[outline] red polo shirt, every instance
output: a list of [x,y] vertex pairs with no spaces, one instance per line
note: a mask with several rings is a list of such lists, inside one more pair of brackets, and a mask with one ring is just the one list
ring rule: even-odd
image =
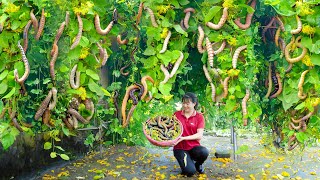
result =
[[[204,118],[202,114],[195,111],[189,118],[185,118],[187,117],[183,114],[183,111],[178,111],[174,113],[174,114],[181,123],[182,123],[183,127],[183,131],[182,135],[183,137],[195,134],[197,133],[197,129],[204,129],[205,125],[205,123]],[[189,150],[196,146],[198,146],[200,145],[200,141],[198,140],[184,140],[182,141],[176,145],[175,145],[173,149],[178,149]]]

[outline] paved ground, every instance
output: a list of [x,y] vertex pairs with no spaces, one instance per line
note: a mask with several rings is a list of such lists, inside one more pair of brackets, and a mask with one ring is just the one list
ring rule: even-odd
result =
[[218,179],[222,180],[245,179],[301,179],[320,180],[320,148],[313,147],[306,149],[302,154],[298,148],[291,152],[287,153],[281,153],[271,146],[266,146],[261,144],[261,140],[255,139],[238,138],[238,147],[241,154],[237,155],[237,159],[229,158],[216,158],[213,154],[217,151],[227,151],[232,152],[232,148],[229,137],[218,137],[206,135],[202,141],[202,145],[206,146],[210,151],[210,156],[204,165],[206,169],[206,173],[202,175],[198,174],[191,178],[183,177],[179,175],[180,171],[178,164],[173,156],[171,148],[159,148],[152,146],[151,148],[137,147],[129,147],[122,145],[114,146],[107,149],[103,152],[94,152],[87,155],[83,158],[70,162],[56,165],[42,172],[33,172],[32,175],[21,176],[15,179],[112,179],[134,180],[159,179]]

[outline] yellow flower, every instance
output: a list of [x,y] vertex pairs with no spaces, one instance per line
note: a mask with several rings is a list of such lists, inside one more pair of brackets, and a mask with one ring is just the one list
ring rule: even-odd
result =
[[12,3],[8,3],[4,11],[8,13],[13,13],[19,11],[20,7],[21,6],[17,6]]
[[303,59],[302,60],[303,63],[307,66],[314,66],[314,65],[311,61],[311,59],[309,55],[305,55]]
[[225,7],[231,8],[234,7],[234,0],[225,0],[222,6]]
[[164,28],[160,36],[162,38],[166,38],[166,37],[168,33],[168,28]]
[[298,9],[299,15],[303,16],[308,15],[310,15],[314,13],[314,10],[310,8],[309,4],[305,3],[301,1],[297,1],[296,4],[296,8]]
[[170,5],[164,6],[166,5],[158,5],[160,6],[156,6],[158,7],[156,8],[158,13],[161,14],[165,14],[170,7]]
[[85,15],[91,10],[94,5],[91,1],[87,1],[86,3],[81,3],[80,7],[73,7],[73,10],[75,14],[79,13],[83,15]]
[[236,69],[231,69],[229,70],[228,70],[227,74],[229,75],[227,76],[233,77],[238,76],[238,75],[240,72],[240,70]]
[[302,32],[305,34],[311,35],[315,33],[316,29],[317,28],[312,27],[309,25],[304,25],[302,28]]
[[80,53],[80,57],[78,58],[82,59],[85,59],[89,53],[89,48],[82,48]]
[[86,95],[86,89],[82,87],[81,87],[79,88],[78,89],[80,98],[83,100],[85,100],[87,96]]
[[228,43],[232,46],[236,46],[237,42],[237,39],[233,37],[229,39],[228,38]]

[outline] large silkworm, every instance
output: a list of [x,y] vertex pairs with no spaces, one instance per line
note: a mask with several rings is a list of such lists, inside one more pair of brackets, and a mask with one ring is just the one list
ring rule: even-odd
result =
[[129,93],[129,96],[132,101],[133,106],[134,105],[137,105],[138,103],[138,98],[134,95],[135,91],[140,90],[140,88],[134,88],[136,89],[132,89]]
[[145,11],[146,9],[149,14],[151,22],[153,26],[154,27],[158,27],[158,25],[156,21],[155,16],[153,12],[153,10],[148,7],[144,7]]
[[279,45],[279,40],[281,30],[280,32],[280,30],[282,29],[278,28],[276,32],[274,41],[276,46],[278,47]]
[[242,100],[242,107],[243,121],[243,125],[246,126],[247,126],[247,117],[246,117],[248,113],[247,110],[247,102],[250,96],[250,90],[248,89],[246,89],[246,93],[243,99]]
[[145,99],[146,103],[150,102],[152,99],[153,98],[152,93],[151,91],[148,91],[148,95]]
[[44,112],[47,108],[49,104],[52,97],[52,93],[51,89],[48,93],[48,94],[45,99],[44,99],[40,105],[40,106],[37,111],[34,118],[36,119],[34,120],[37,120],[42,116]]
[[211,83],[212,83],[212,79],[211,78],[208,70],[205,65],[203,65],[203,69],[206,79]]
[[297,47],[302,48],[302,52],[298,57],[292,58],[290,56],[289,52],[291,47],[294,42],[294,36],[290,43],[286,46],[285,51],[285,59],[290,63],[294,63],[300,61],[307,53],[307,48],[303,47],[301,43],[298,41],[302,38],[301,37],[300,35],[296,40],[295,43]]
[[215,56],[216,55],[223,51],[226,45],[226,41],[224,39],[220,47],[215,51],[214,52]]
[[308,119],[314,114],[315,110],[313,111],[311,111],[306,115],[301,118],[296,120],[292,117],[291,116],[291,121],[294,123],[300,123],[302,121],[306,121]]
[[292,69],[293,65],[292,63],[289,63],[289,65],[285,71],[285,73],[289,73]]
[[189,28],[189,24],[188,24],[190,16],[191,16],[191,12],[194,13],[195,13],[195,9],[193,8],[186,8],[184,11],[185,15],[186,13],[184,20],[183,19],[184,26],[187,30]]
[[301,99],[305,99],[307,95],[303,92],[303,88],[304,80],[306,75],[309,71],[310,70],[305,70],[301,75],[298,85],[298,97]]
[[35,37],[36,40],[40,40],[39,39],[43,31],[45,23],[45,14],[44,9],[42,9],[42,13],[41,16],[38,30]]
[[50,110],[54,109],[56,105],[57,101],[57,89],[54,87],[53,86],[51,90],[52,94],[52,99],[54,100],[49,103],[49,108],[48,106],[49,110]]
[[185,32],[186,30],[186,29],[184,25],[184,20],[181,20],[180,22],[180,26]]
[[211,98],[213,102],[216,102],[216,90],[215,85],[211,82],[210,81],[211,91]]
[[143,93],[141,97],[141,99],[142,101],[145,97],[148,91],[148,87],[146,81],[147,80],[149,80],[153,85],[154,83],[154,81],[151,76],[145,75],[147,76],[143,76],[141,79],[141,84],[143,85],[144,89]]
[[293,33],[293,35],[296,34],[297,34],[301,32],[302,28],[302,24],[301,20],[298,15],[296,15],[297,27],[297,28],[290,31],[292,35]]
[[138,97],[140,101],[142,96],[142,95],[144,91],[144,89],[143,85],[135,82],[134,84],[138,86],[140,91],[139,90]]
[[[298,144],[298,141],[296,139],[296,134],[295,134],[291,136],[288,141],[288,150],[290,151],[294,149]],[[294,141],[295,143],[292,145],[292,144]]]
[[210,41],[208,37],[206,37],[206,47],[208,54],[208,61],[211,68],[213,68],[214,64],[213,61],[214,57],[214,53],[211,42]]
[[79,13],[77,13],[78,25],[78,32],[74,41],[70,48],[71,50],[78,46],[79,43],[82,35],[83,25],[82,19]]
[[272,18],[268,24],[264,27],[262,31],[262,36],[261,34],[262,37],[262,41],[263,39],[264,43],[266,43],[266,39],[265,34],[267,31],[272,25],[275,20],[275,17],[272,17]]
[[129,74],[129,72],[124,72],[125,69],[129,67],[131,63],[128,64],[120,68],[120,73],[124,76],[128,76]]
[[117,9],[114,9],[112,19],[113,23],[116,24],[118,23],[118,13]]
[[125,45],[129,42],[128,39],[123,40],[121,39],[121,35],[117,35],[117,42],[121,45]]
[[170,78],[170,74],[167,68],[162,64],[161,63],[160,68],[164,74],[164,76],[165,76],[163,81],[160,82],[160,84],[164,84],[167,83],[167,82]]
[[202,45],[204,37],[204,31],[200,25],[198,27],[199,37],[197,43],[197,47],[200,54],[201,52],[201,54],[205,52],[205,50]]
[[207,22],[206,25],[211,28],[215,30],[218,30],[222,28],[222,27],[225,23],[228,17],[228,7],[225,7],[223,10],[223,14],[218,23],[219,24],[214,24],[211,22]]
[[172,78],[175,74],[179,67],[184,57],[183,53],[180,51],[180,56],[177,61],[176,61],[172,70],[170,74],[170,78]]
[[47,108],[43,114],[42,116],[42,120],[43,124],[44,124],[50,127],[49,122],[51,117],[51,113],[49,108]]
[[276,87],[277,91],[276,92],[271,94],[270,98],[274,98],[281,94],[282,90],[283,89],[281,80],[280,75],[279,73],[276,73],[276,76],[278,84],[277,89]]
[[232,59],[232,65],[233,69],[236,69],[237,65],[237,60],[241,51],[247,48],[247,45],[242,45],[244,46],[241,46],[236,49]]
[[54,40],[53,44],[57,44],[63,32],[66,25],[66,24],[65,20],[64,22],[62,22],[58,30]]
[[88,124],[90,122],[88,121],[83,117],[81,116],[79,112],[72,108],[69,108],[67,112],[73,116],[75,116],[77,119],[78,120],[85,124]]
[[106,63],[109,57],[108,53],[107,52],[106,48],[102,48],[102,47],[98,41],[96,44],[98,46],[99,52],[100,53],[99,56],[101,61],[101,65],[104,66]]
[[30,18],[32,22],[32,26],[33,26],[35,32],[38,32],[38,28],[39,24],[38,26],[38,21],[33,12],[34,11],[33,8],[30,12]]
[[23,48],[24,52],[26,52],[28,47],[28,33],[30,26],[32,23],[32,22],[33,21],[29,20],[24,29],[23,34],[23,46],[24,44]]
[[123,127],[126,123],[126,118],[127,120],[126,113],[126,108],[127,102],[129,98],[130,94],[130,92],[133,88],[134,89],[140,88],[136,85],[129,85],[131,86],[127,87],[125,95],[122,102],[121,112],[122,114],[122,121]]
[[224,88],[223,94],[223,98],[226,98],[228,95],[228,82],[230,78],[229,76],[225,78],[223,82],[223,90]]
[[271,63],[269,64],[268,77],[268,90],[265,96],[263,97],[268,98],[269,97],[272,90],[272,76],[271,67]]
[[[238,18],[235,20],[234,21],[235,23],[239,28],[244,30],[249,28],[250,27],[252,18],[254,13],[248,13],[246,17],[246,22],[247,23],[243,24],[240,22],[240,18]],[[254,0],[252,1],[250,6],[254,9],[255,9],[256,4],[256,0]]]
[[285,52],[286,43],[285,42],[282,38],[279,38],[278,41],[280,42],[279,46],[280,44],[280,48],[283,53]]
[[55,81],[55,73],[54,69],[56,60],[58,55],[58,45],[54,44],[53,45],[53,53],[52,58],[50,62],[50,75],[53,82]]
[[13,117],[12,120],[13,123],[16,128],[21,132],[23,132],[23,130],[17,121],[16,117]]
[[94,23],[95,21],[95,26],[97,33],[99,33],[101,35],[105,35],[109,33],[113,26],[114,22],[115,21],[111,21],[105,29],[101,29],[100,22],[100,18],[98,14],[95,15],[95,19]]
[[165,39],[163,44],[162,49],[159,53],[161,53],[161,54],[165,52],[167,50],[167,46],[169,42],[169,40],[171,36],[171,31],[169,30],[167,35]]
[[142,15],[143,7],[144,5],[142,1],[139,5],[138,13],[137,16],[136,20],[136,24],[137,26],[140,22],[141,17]]
[[70,124],[72,124],[73,128],[76,129],[78,128],[78,120],[73,114],[71,118],[70,120],[71,120]]
[[78,89],[80,86],[80,73],[81,72],[77,71],[77,64],[72,68],[69,78],[69,80],[71,88],[76,89]]
[[[91,120],[94,114],[95,106],[94,108],[94,104],[91,99],[90,101],[89,99],[89,105],[88,105],[87,104],[86,102],[86,107],[86,108],[90,110],[90,112],[91,112],[89,116],[85,118],[88,122]],[[87,106],[89,106],[88,108]]]
[[21,84],[23,84],[23,83],[27,78],[28,77],[30,72],[30,68],[27,57],[26,56],[23,48],[20,43],[20,41],[18,41],[18,47],[20,50],[22,57],[22,61],[24,62],[25,70],[23,75],[20,79],[19,76],[18,71],[16,68],[14,71],[15,80]]
[[276,16],[276,22],[278,23],[281,30],[282,31],[283,31],[284,33],[285,29],[284,25],[281,19],[279,18],[281,17]]
[[137,105],[135,105],[133,104],[130,109],[128,113],[128,115],[126,119],[125,123],[123,123],[123,127],[126,127],[129,123],[130,120]]
[[68,27],[70,19],[70,15],[69,11],[66,11],[65,22],[65,26]]

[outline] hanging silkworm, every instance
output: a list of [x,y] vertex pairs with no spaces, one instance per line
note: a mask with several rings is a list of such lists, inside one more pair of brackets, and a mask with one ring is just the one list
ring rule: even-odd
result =
[[55,64],[58,54],[58,46],[55,44],[53,44],[53,53],[52,58],[50,62],[50,75],[53,82],[55,81],[55,74],[54,67],[55,69]]
[[144,75],[141,79],[141,84],[143,85],[144,89],[143,93],[141,97],[141,99],[142,101],[145,97],[148,91],[148,87],[146,81],[147,80],[149,80],[153,85],[154,83],[154,81],[152,77],[147,75],[145,77]]
[[204,37],[204,31],[201,26],[198,26],[199,37],[197,43],[197,47],[200,54],[201,52],[201,54],[205,52],[205,50],[202,45]]
[[33,12],[34,11],[33,8],[30,12],[30,18],[32,22],[32,26],[33,26],[35,32],[38,32],[38,21]]
[[171,36],[171,31],[169,30],[167,35],[165,39],[163,44],[162,49],[159,53],[161,53],[161,54],[165,52],[167,50],[167,46],[169,42],[169,40]]
[[280,42],[279,46],[280,44],[280,48],[283,53],[285,52],[285,48],[286,46],[285,41],[281,38],[278,39],[279,43]]
[[23,34],[23,44],[24,44],[23,48],[24,52],[26,52],[28,47],[28,33],[30,26],[32,23],[32,22],[33,21],[29,20],[24,29]]
[[77,13],[78,25],[79,25],[78,28],[78,32],[74,41],[70,48],[71,50],[78,46],[79,43],[82,35],[83,25],[83,23],[81,17],[79,13]]
[[211,28],[215,30],[218,30],[222,28],[222,27],[225,23],[228,17],[228,7],[225,7],[223,10],[223,14],[218,23],[219,24],[214,24],[211,22],[207,22],[206,25]]
[[144,91],[144,89],[143,85],[135,82],[134,84],[138,86],[139,88],[138,99],[141,100],[142,95]]
[[146,102],[147,103],[151,101],[153,97],[151,91],[148,91],[148,97],[145,98]]
[[177,61],[176,61],[172,70],[170,74],[170,78],[172,78],[176,73],[176,72],[178,69],[184,57],[183,53],[180,51],[180,56]]
[[271,67],[271,63],[269,64],[268,77],[268,90],[265,96],[263,97],[268,98],[269,97],[272,90],[272,76]]
[[215,51],[214,52],[215,56],[216,55],[222,52],[224,49],[226,45],[226,41],[224,39],[220,47]]
[[[89,105],[88,106],[89,106],[88,110],[89,109],[91,113],[90,114],[89,116],[85,118],[87,121],[88,122],[91,120],[94,114],[95,106],[94,108],[94,103],[91,101],[93,100],[89,100]],[[87,104],[86,103],[86,108],[87,108]]]
[[118,22],[118,13],[117,9],[114,9],[113,14],[112,20],[114,23],[115,24],[119,23]]
[[205,65],[203,65],[203,70],[206,78],[211,84],[212,82],[212,80],[208,71],[208,70]]
[[66,25],[66,24],[65,20],[64,22],[62,22],[58,30],[54,40],[53,44],[57,44],[63,32]]
[[51,90],[52,92],[52,97],[53,101],[51,101],[48,108],[50,109],[48,110],[51,110],[55,108],[57,101],[57,89],[54,87],[53,86]]
[[210,41],[208,37],[206,37],[206,47],[208,54],[208,61],[211,68],[213,68],[214,64],[213,61],[214,57],[214,53],[211,42]]
[[34,118],[36,119],[34,120],[37,120],[42,116],[44,112],[47,108],[49,104],[52,97],[52,93],[51,89],[48,93],[48,94],[45,99],[44,99],[40,105],[40,106],[37,111]]
[[103,67],[106,63],[109,57],[109,56],[106,49],[104,47],[103,49],[99,42],[97,42],[96,45],[98,46],[99,52],[100,54],[99,55],[101,60],[101,64]]
[[77,120],[81,121],[82,123],[87,124],[90,122],[88,121],[83,117],[81,116],[79,112],[72,108],[69,108],[67,112],[73,116],[75,116]]
[[46,108],[46,109],[42,116],[42,120],[43,124],[48,125],[46,126],[50,127],[49,123],[51,116],[51,114],[50,109]]
[[73,130],[73,124],[72,126],[71,122],[72,124],[71,119],[70,117],[67,117],[62,119],[65,124],[67,127],[67,128],[71,130],[72,128]]
[[129,98],[130,94],[130,91],[133,89],[140,88],[136,85],[129,85],[131,86],[127,87],[125,95],[122,102],[121,112],[122,114],[122,120],[123,126],[125,125],[127,117],[126,116],[126,108],[127,102]]
[[276,22],[278,23],[281,30],[282,31],[283,31],[284,33],[285,29],[284,25],[281,19],[279,18],[281,17],[276,16]]
[[301,99],[305,99],[307,95],[303,92],[303,88],[304,80],[306,75],[309,71],[310,70],[305,70],[301,75],[298,85],[298,97]]
[[78,126],[79,123],[77,118],[73,115],[72,114],[70,121],[71,119],[71,123],[74,129],[77,129],[79,125]]
[[78,89],[80,86],[80,73],[81,72],[77,71],[77,64],[76,64],[71,71],[69,78],[69,80],[71,88],[76,89]]
[[184,20],[181,20],[180,23],[180,27],[185,31],[186,31],[186,27],[184,25]]
[[290,43],[286,46],[285,51],[285,56],[286,60],[290,63],[294,63],[300,61],[307,53],[307,48],[303,47],[301,43],[298,41],[302,38],[301,37],[300,35],[296,40],[295,43],[297,47],[302,48],[302,53],[298,56],[299,57],[291,58],[289,52],[291,47],[294,42],[294,36]]
[[155,16],[153,12],[153,10],[148,7],[144,7],[145,11],[146,9],[149,14],[150,18],[150,19],[152,23],[153,27],[158,27],[158,25],[156,21]]
[[66,11],[65,22],[65,26],[68,27],[70,19],[70,15],[69,11]]
[[276,46],[278,47],[279,45],[280,29],[281,30],[279,27],[276,32],[274,41]]
[[247,106],[247,102],[250,96],[250,90],[248,89],[246,89],[246,94],[242,100],[242,107],[243,121],[243,125],[246,126],[247,126],[247,113],[248,115]]
[[13,123],[16,128],[21,132],[23,132],[23,130],[17,121],[16,117],[13,117],[12,120]]
[[300,123],[301,121],[305,121],[309,119],[316,111],[314,110],[315,111],[310,111],[308,114],[297,120],[296,120],[292,117],[291,116],[291,121],[294,123]]
[[[288,150],[290,151],[294,149],[296,146],[297,148],[298,142],[296,139],[296,134],[295,134],[291,136],[288,141]],[[292,145],[292,144],[294,141],[295,143]]]
[[194,13],[195,13],[195,9],[193,8],[186,8],[184,11],[185,15],[186,14],[184,19],[183,22],[185,28],[188,29],[189,28],[189,24],[188,24],[190,16],[191,16],[191,12]]
[[211,98],[213,102],[216,102],[216,90],[215,85],[211,82],[210,81],[211,91]]
[[127,125],[128,125],[130,120],[137,105],[135,105],[133,104],[130,109],[128,113],[128,115],[124,124],[123,123],[123,127],[127,127]]
[[139,86],[138,88],[133,89],[129,92],[129,96],[132,101],[133,106],[134,105],[137,105],[138,103],[138,98],[134,95],[135,91],[139,90]]
[[140,22],[141,17],[142,15],[143,7],[144,5],[142,1],[139,5],[138,13],[137,16],[136,20],[136,24],[137,26]]
[[289,73],[292,69],[293,65],[292,63],[289,63],[289,65],[285,71],[285,73]]
[[237,60],[241,51],[247,48],[247,45],[242,45],[244,46],[241,46],[236,49],[232,59],[232,65],[233,69],[236,69],[237,65]]
[[278,87],[276,89],[278,90],[274,93],[271,93],[271,94],[270,98],[274,98],[281,94],[281,93],[283,89],[281,80],[280,75],[279,73],[276,73],[277,83],[278,81]]
[[126,65],[121,68],[120,69],[120,73],[124,76],[128,76],[129,74],[129,72],[124,72],[125,69],[129,67],[131,63],[130,63]]
[[[249,28],[250,27],[252,18],[254,13],[248,13],[246,17],[246,22],[247,23],[243,24],[240,22],[240,18],[238,18],[235,20],[234,21],[235,23],[239,28],[244,30]],[[256,0],[254,0],[252,1],[250,6],[254,9],[255,9],[256,4]]]
[[14,73],[15,79],[16,81],[23,84],[23,83],[27,78],[28,77],[30,72],[30,68],[27,57],[26,56],[23,48],[20,43],[20,41],[18,41],[18,47],[21,53],[22,57],[22,61],[24,62],[25,70],[24,74],[20,79],[19,77],[17,68],[16,70],[15,68]]
[[35,37],[36,40],[40,40],[39,39],[43,31],[45,23],[45,14],[44,9],[42,9],[42,13],[41,16],[38,30]]
[[129,42],[128,39],[123,40],[121,39],[121,35],[117,35],[117,42],[121,45],[125,45]]
[[164,74],[164,76],[165,76],[163,81],[160,82],[160,84],[163,84],[168,83],[166,82],[170,79],[170,75],[169,72],[166,67],[162,64],[161,63],[160,68]]
[[223,94],[223,98],[226,98],[228,95],[228,82],[230,78],[229,76],[225,78],[223,82],[223,90],[224,88]]
[[98,14],[95,15],[95,19],[94,23],[95,21],[95,26],[97,33],[99,33],[101,35],[105,35],[109,33],[113,26],[114,22],[115,21],[111,21],[108,25],[104,30],[102,29],[101,28],[100,23],[100,19]]
[[267,31],[272,25],[275,20],[275,17],[272,17],[272,18],[268,24],[266,25],[262,31],[262,36],[261,34],[262,37],[262,41],[263,39],[264,43],[266,43],[266,39],[265,34]]
[[302,24],[301,20],[298,15],[296,15],[297,27],[296,29],[291,30],[291,34],[294,34],[292,35],[300,33],[302,29]]

